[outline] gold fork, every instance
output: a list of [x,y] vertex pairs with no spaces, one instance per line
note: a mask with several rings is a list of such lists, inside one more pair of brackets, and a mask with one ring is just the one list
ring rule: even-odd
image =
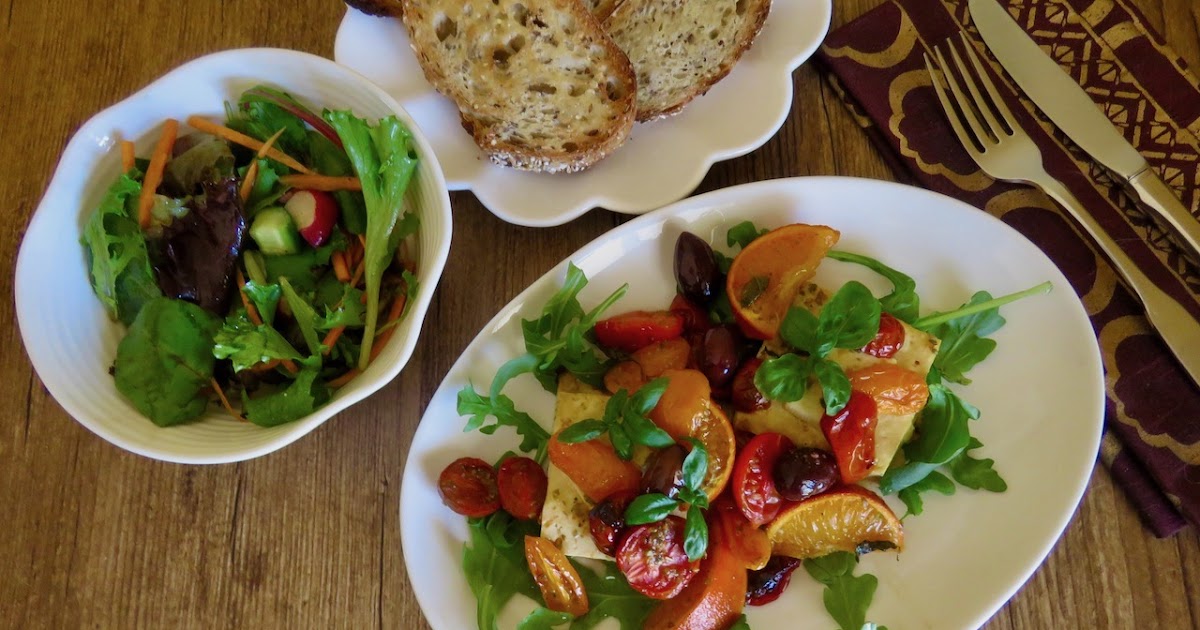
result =
[[[1066,209],[1093,239],[1118,273],[1143,304],[1147,318],[1196,384],[1200,386],[1200,326],[1180,304],[1155,285],[1133,262],[1065,186],[1045,171],[1040,151],[1032,139],[1018,124],[985,71],[965,33],[960,33],[963,50],[973,69],[972,74],[952,39],[945,42],[954,66],[948,64],[942,50],[936,45],[933,50],[936,62],[927,52],[924,57],[935,90],[952,128],[967,152],[983,171],[995,179],[1028,183],[1037,186]],[[981,93],[980,83],[986,94]]]

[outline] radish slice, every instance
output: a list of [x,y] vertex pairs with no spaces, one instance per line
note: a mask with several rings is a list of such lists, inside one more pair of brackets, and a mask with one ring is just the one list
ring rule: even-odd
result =
[[330,237],[338,219],[338,205],[329,193],[312,190],[300,190],[294,192],[285,204],[285,208],[292,218],[305,241],[314,248],[323,245]]

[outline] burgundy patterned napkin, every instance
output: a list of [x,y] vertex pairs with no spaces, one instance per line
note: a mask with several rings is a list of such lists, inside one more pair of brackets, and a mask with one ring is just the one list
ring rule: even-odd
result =
[[[1054,202],[1033,187],[994,181],[979,170],[959,144],[937,102],[921,55],[965,29],[1011,109],[1042,150],[1047,171],[1068,186],[1144,272],[1200,319],[1200,270],[1177,252],[1162,231],[1127,199],[1105,172],[1061,135],[1009,81],[972,26],[965,0],[891,0],[828,36],[818,58],[829,79],[862,126],[872,135],[899,173],[910,175],[921,185],[972,204],[1002,219],[1038,245],[1064,272],[1083,301],[1099,339],[1106,370],[1107,414],[1101,457],[1157,536],[1170,536],[1189,522],[1200,525],[1200,391],[1149,327],[1138,304],[1088,238]],[[1196,215],[1200,202],[1200,83],[1156,36],[1139,13],[1122,0],[1001,0],[1016,20],[1091,96]]]

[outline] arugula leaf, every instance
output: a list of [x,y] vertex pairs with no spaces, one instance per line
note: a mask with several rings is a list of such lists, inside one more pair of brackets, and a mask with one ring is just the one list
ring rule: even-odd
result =
[[576,443],[595,439],[607,432],[618,456],[627,461],[632,458],[634,443],[654,448],[662,448],[675,443],[672,437],[645,416],[657,405],[668,384],[668,378],[658,378],[643,386],[631,397],[623,388],[608,399],[602,419],[587,419],[572,425],[561,432],[558,439],[566,443]]
[[972,437],[967,446],[957,457],[950,461],[947,467],[956,481],[960,484],[969,488],[986,490],[992,492],[1006,492],[1007,484],[993,467],[994,459],[975,459],[969,455],[969,451],[982,447],[982,443]]
[[[324,175],[335,176],[348,176],[354,173],[352,165],[344,150],[320,133],[310,129],[309,136],[312,164],[316,171]],[[336,191],[332,193],[339,206],[339,222],[352,234],[364,234],[366,227],[366,211],[364,197],[360,191]]]
[[191,303],[160,296],[146,303],[119,344],[114,367],[114,377],[117,388],[138,410],[156,424],[164,427],[182,423],[202,415],[209,401],[201,394],[209,387],[215,363],[213,355],[213,336],[219,325],[218,320],[206,311]]
[[747,618],[745,614],[741,614],[733,623],[728,630],[751,630]]
[[[1005,321],[999,314],[998,307],[949,321],[935,328],[931,333],[941,339],[941,344],[934,363],[943,378],[961,384],[969,384],[970,380],[964,374],[990,355],[996,346],[996,342],[985,337],[1004,325]],[[977,305],[991,300],[991,295],[984,291],[975,293],[966,306]]]
[[520,594],[540,602],[540,591],[527,567],[522,544],[525,535],[537,535],[537,524],[531,521],[517,521],[503,511],[498,511],[489,517],[469,519],[469,542],[464,547],[462,564],[464,573],[470,588],[477,601],[477,629],[482,630],[498,630],[497,618],[500,612],[514,595]]
[[961,452],[967,445],[970,438],[968,422],[971,418],[970,413],[956,394],[943,385],[934,384],[929,386],[929,399],[921,415],[920,434],[905,447],[905,455],[908,460],[940,464],[947,462]]
[[553,611],[544,607],[539,607],[532,611],[521,621],[517,624],[517,630],[549,630],[554,627],[564,624],[573,620],[574,616],[569,613]]
[[374,128],[348,111],[326,111],[324,116],[337,132],[353,167],[361,182],[366,211],[365,248],[364,258],[367,304],[362,346],[358,368],[365,369],[369,361],[378,322],[379,303],[382,274],[391,261],[398,241],[393,233],[401,221],[405,193],[416,169],[417,159],[412,133],[394,116],[382,117]]
[[248,421],[264,427],[276,426],[294,421],[307,415],[328,400],[330,393],[324,385],[317,380],[320,373],[320,364],[319,357],[314,357],[306,362],[290,385],[282,390],[251,398],[243,390],[242,401],[242,409]]
[[853,575],[853,571],[857,564],[857,556],[848,552],[835,552],[828,555],[803,561],[804,568],[815,580],[824,585],[823,599],[826,609],[843,630],[861,630],[866,623],[866,614],[878,584],[877,578],[871,574]]
[[956,490],[955,483],[938,471],[930,471],[923,479],[899,491],[898,497],[907,506],[907,514],[918,515],[923,512],[923,501],[920,494],[927,492],[935,491],[947,496],[953,495]]
[[[482,396],[469,385],[459,391],[457,401],[457,412],[463,416],[471,416],[463,432],[478,430],[489,436],[502,426],[512,426],[523,439],[519,447],[525,453],[535,453],[535,460],[544,464],[550,434],[526,413],[516,410],[513,400],[502,394],[494,398]],[[487,424],[488,417],[494,418],[495,422]]]
[[241,289],[254,305],[264,323],[272,326],[277,305],[281,296],[281,288],[277,283],[261,284],[249,279]]
[[620,630],[640,630],[648,614],[658,605],[658,601],[647,597],[632,589],[625,578],[613,562],[603,562],[603,573],[597,573],[573,561],[588,594],[590,607],[586,614],[574,620],[570,626],[570,630],[590,630],[606,619],[613,618],[619,623]]
[[250,321],[242,308],[230,315],[215,334],[212,352],[215,358],[231,360],[235,372],[239,372],[255,365],[275,359],[301,359],[300,355],[284,337],[273,327],[264,323],[257,326]]
[[324,353],[325,347],[321,342],[316,330],[316,326],[318,317],[313,307],[296,292],[287,277],[280,277],[279,281],[283,295],[292,311],[293,317],[297,324],[312,356],[320,356]]
[[736,246],[744,249],[749,244],[761,236],[766,234],[770,230],[764,229],[760,229],[751,222],[747,220],[739,223],[728,229],[726,237],[727,246],[732,247]]
[[81,242],[88,256],[91,283],[94,291],[111,317],[127,325],[131,324],[145,303],[163,294],[158,288],[149,260],[145,238],[130,210],[140,195],[141,185],[129,174],[123,174],[114,182],[97,208],[93,212],[84,228]]
[[882,310],[891,314],[899,319],[911,324],[919,318],[919,297],[916,292],[916,283],[911,277],[873,258],[857,254],[835,250],[831,250],[826,255],[832,259],[864,266],[879,274],[893,284],[892,292],[879,299]]

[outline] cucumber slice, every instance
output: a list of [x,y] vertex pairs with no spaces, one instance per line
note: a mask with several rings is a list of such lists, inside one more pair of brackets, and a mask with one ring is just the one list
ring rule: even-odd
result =
[[258,245],[263,254],[271,256],[294,254],[300,250],[301,242],[300,235],[290,215],[283,207],[273,206],[260,210],[255,217],[249,231],[250,235]]

